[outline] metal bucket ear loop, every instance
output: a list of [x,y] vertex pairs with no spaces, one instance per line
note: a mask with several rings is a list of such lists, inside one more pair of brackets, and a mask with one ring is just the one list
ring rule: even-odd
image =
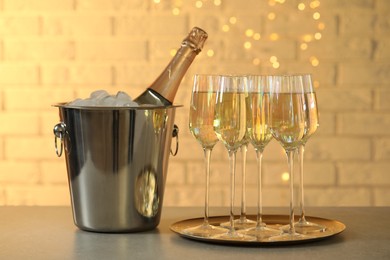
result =
[[[61,157],[64,147],[64,140],[66,133],[66,127],[65,123],[62,122],[55,125],[53,130],[54,134],[54,140],[55,150],[58,157]],[[57,141],[58,137],[60,140],[60,147],[58,150],[58,145]]]
[[170,151],[171,155],[176,156],[178,152],[179,146],[179,128],[175,123],[173,129],[172,133],[172,137],[176,139],[176,145],[175,152],[172,151],[172,148]]

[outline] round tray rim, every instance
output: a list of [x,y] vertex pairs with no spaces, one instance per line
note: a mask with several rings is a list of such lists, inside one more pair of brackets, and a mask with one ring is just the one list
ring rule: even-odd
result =
[[[276,240],[266,241],[268,240],[254,241],[247,241],[227,240],[208,238],[190,235],[183,232],[184,229],[195,225],[200,225],[203,221],[204,218],[192,218],[181,220],[170,225],[170,230],[182,237],[197,241],[215,244],[217,244],[247,246],[258,246],[291,245],[307,243],[321,240],[332,237],[343,232],[346,228],[345,224],[336,220],[311,216],[306,216],[306,220],[317,222],[328,227],[324,232],[318,232],[310,233],[307,238],[283,241]],[[276,224],[283,225],[288,224],[289,219],[288,215],[269,214],[261,216],[267,224]],[[222,215],[220,216],[215,216],[209,217],[209,223],[216,225],[229,220],[229,216]],[[256,219],[256,215],[246,215],[250,219]],[[297,215],[294,219],[298,219]]]

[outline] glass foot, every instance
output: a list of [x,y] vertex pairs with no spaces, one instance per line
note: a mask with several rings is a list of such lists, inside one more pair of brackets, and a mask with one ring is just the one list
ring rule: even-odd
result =
[[188,228],[183,230],[183,234],[184,233],[188,235],[206,238],[211,238],[220,235],[226,234],[228,231],[228,229],[211,225],[209,224],[204,224],[197,226]]
[[214,238],[216,239],[232,241],[256,241],[256,237],[243,234],[239,233],[234,230],[234,231],[229,230],[227,233],[215,236]]
[[301,220],[294,224],[296,232],[304,234],[316,232],[324,232],[326,229],[326,227],[322,225],[304,220],[302,222]]
[[268,227],[264,224],[263,225],[256,227],[254,227],[244,230],[237,231],[238,233],[251,236],[256,237],[257,241],[267,240],[268,239],[275,236],[279,236],[283,234],[283,231],[279,229],[276,229]]
[[306,235],[295,232],[284,232],[280,235],[273,236],[269,238],[268,237],[268,241],[290,241],[306,239],[309,237]]
[[[234,222],[234,226],[235,230],[240,230],[252,228],[256,226],[256,221],[254,221],[244,217],[244,218],[235,219]],[[224,222],[220,224],[220,226],[226,228],[230,228],[230,222]]]
[[[298,233],[302,234],[306,234],[318,232],[324,232],[326,229],[326,227],[322,225],[316,223],[310,222],[304,219],[305,220],[300,219],[298,222],[294,223],[295,231]],[[286,232],[289,230],[289,225],[287,225],[282,227],[282,230]]]

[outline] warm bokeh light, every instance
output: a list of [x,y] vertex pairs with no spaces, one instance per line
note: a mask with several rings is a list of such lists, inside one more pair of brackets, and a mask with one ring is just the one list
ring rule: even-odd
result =
[[208,57],[213,57],[214,55],[214,50],[210,49],[208,51],[207,49],[207,53],[206,51]]
[[233,16],[229,18],[230,25],[231,24],[236,24],[237,22],[237,18]]
[[244,48],[246,49],[250,49],[252,47],[252,43],[248,41],[244,42]]
[[196,1],[195,4],[196,8],[202,8],[203,4],[203,2],[201,1]]
[[272,7],[276,5],[276,1],[274,0],[269,0],[268,3],[268,5]]
[[299,3],[298,6],[298,10],[302,11],[305,10],[306,7],[304,3]]
[[300,45],[300,49],[303,50],[307,50],[308,46],[308,44],[306,43],[301,43]]
[[303,41],[306,42],[311,42],[313,39],[313,35],[309,34],[307,34],[303,36]]
[[280,62],[279,64],[278,60],[276,56],[271,56],[269,60],[272,65],[272,67],[276,69],[280,67]]
[[172,57],[176,55],[177,51],[176,49],[171,49],[170,52],[170,56],[172,56]]
[[289,173],[288,172],[284,172],[281,174],[281,178],[283,182],[288,182],[290,178]]
[[228,32],[230,29],[229,25],[226,25],[226,24],[222,26],[222,31],[224,32]]
[[276,56],[271,56],[269,60],[270,60],[271,63],[277,62],[277,60],[278,60]]
[[279,35],[276,33],[272,33],[270,36],[270,40],[275,41],[277,41],[279,39]]
[[319,64],[319,59],[318,61],[317,57],[313,56],[311,58],[310,56],[310,61],[312,66],[315,67],[317,67]]
[[310,7],[313,9],[318,8],[320,5],[320,1],[316,0],[315,0],[310,3]]
[[259,58],[254,58],[256,59],[253,59],[252,63],[254,64],[252,65],[258,66],[256,65],[260,65],[260,59]]
[[178,8],[173,8],[172,10],[172,14],[176,16],[180,14],[180,9]]
[[313,82],[313,86],[316,88],[319,88],[320,84],[318,80],[314,80]]
[[319,30],[324,30],[325,28],[325,24],[322,22],[320,22],[317,27]]
[[253,39],[256,40],[260,40],[261,38],[261,37],[260,33],[256,33],[253,35]]
[[320,40],[322,38],[322,34],[320,33],[316,33],[315,32],[314,37],[316,40]]
[[254,35],[254,31],[252,29],[248,29],[245,31],[245,35],[248,37],[252,37]]
[[267,16],[268,19],[271,20],[275,20],[276,16],[277,15],[273,12],[270,12]]

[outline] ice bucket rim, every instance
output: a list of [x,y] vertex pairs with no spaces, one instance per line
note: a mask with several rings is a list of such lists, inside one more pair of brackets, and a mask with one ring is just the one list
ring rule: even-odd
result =
[[183,107],[183,105],[179,105],[175,104],[168,106],[162,106],[148,105],[136,107],[128,107],[124,106],[120,107],[106,106],[76,106],[70,105],[69,106],[67,102],[64,102],[60,103],[56,103],[52,105],[53,107],[75,109],[82,110],[99,111],[103,111],[124,110],[150,110],[167,109],[171,109],[179,107]]

